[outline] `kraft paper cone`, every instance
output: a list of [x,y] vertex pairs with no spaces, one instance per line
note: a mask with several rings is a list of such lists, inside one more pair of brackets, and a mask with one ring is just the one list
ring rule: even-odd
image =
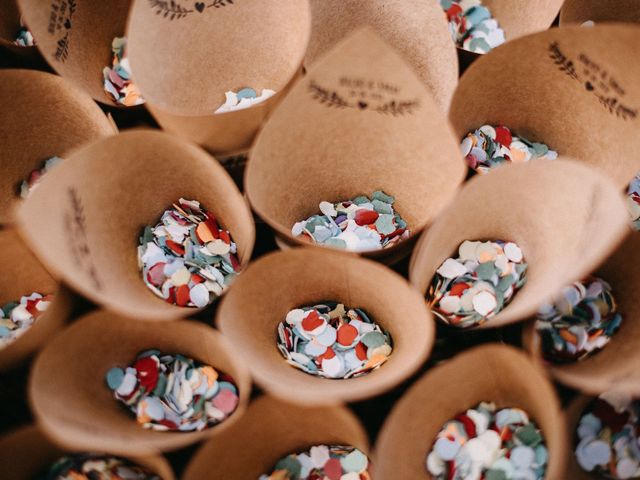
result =
[[198,480],[207,478],[244,479],[258,479],[261,474],[269,474],[280,459],[291,453],[300,453],[315,445],[342,445],[356,447],[371,458],[366,433],[354,414],[345,407],[340,406],[308,408],[282,402],[267,396],[262,396],[251,404],[243,418],[224,433],[207,441],[193,457],[183,476],[183,480]]
[[[277,103],[285,92],[289,83],[299,69],[307,45],[310,28],[310,10],[307,0],[246,0],[239,2],[224,0],[207,0],[195,3],[180,0],[171,5],[167,2],[142,0],[134,0],[128,27],[130,46],[129,51],[132,70],[153,115],[163,128],[187,138],[216,153],[234,151],[249,147],[255,134],[269,112]],[[281,93],[256,106],[245,110],[214,115],[215,110],[225,102],[225,91],[236,91],[249,86],[260,93],[263,88]]]
[[[426,359],[433,343],[435,329],[432,317],[420,295],[415,291],[398,275],[377,263],[328,251],[300,248],[271,254],[256,261],[238,280],[238,286],[229,293],[218,309],[216,322],[235,347],[242,352],[258,384],[271,394],[284,400],[302,404],[319,405],[361,400],[381,393],[392,388],[416,371]],[[328,379],[310,375],[288,364],[277,347],[277,328],[291,309],[320,303],[324,301],[335,301],[344,304],[346,308],[362,308],[373,320],[390,333],[394,349],[387,361],[377,369],[361,377],[348,379]]]
[[426,458],[442,425],[461,412],[474,407],[482,401],[493,401],[497,408],[517,407],[524,409],[541,430],[549,452],[549,456],[545,478],[557,480],[562,478],[567,454],[567,440],[566,427],[557,396],[551,384],[539,370],[521,353],[514,348],[496,344],[490,344],[464,352],[431,370],[415,383],[396,404],[384,424],[375,445],[376,460],[373,478],[377,480],[408,478],[415,479],[432,478],[426,468]]
[[[278,107],[256,139],[245,174],[245,190],[254,210],[287,244],[308,246],[312,244],[291,236],[293,224],[318,212],[320,201],[338,202],[381,190],[397,199],[393,207],[406,221],[413,237],[429,224],[456,192],[466,172],[457,143],[426,88],[405,62],[370,29],[362,29],[339,44],[323,59],[314,64]],[[381,258],[408,252],[412,243],[410,238],[388,249],[366,252],[367,256]]]
[[249,262],[255,239],[255,229],[249,208],[235,185],[222,166],[205,152],[185,141],[164,133],[149,131],[131,131],[93,144],[77,152],[47,175],[39,188],[20,207],[18,214],[23,236],[48,268],[90,299],[117,313],[148,320],[168,320],[195,313],[198,309],[175,306],[165,302],[148,289],[138,268],[137,249],[141,232],[145,225],[155,225],[163,212],[181,197],[197,200],[214,214],[224,227],[229,230],[238,248],[238,257],[243,268]]
[[28,180],[31,171],[42,168],[44,161],[53,156],[66,158],[71,151],[84,144],[116,133],[115,129],[106,117],[90,97],[79,91],[60,77],[46,73],[24,70],[2,70],[0,74],[0,104],[7,106],[0,113],[0,142],[3,146],[3,152],[0,164],[3,173],[0,179],[0,203],[4,206],[0,213],[0,223],[12,223],[14,219],[14,209],[22,200],[19,194],[19,188],[23,180]]
[[[186,446],[225,431],[242,416],[250,397],[251,383],[248,371],[228,342],[218,332],[203,324],[183,320],[164,324],[160,327],[150,323],[132,320],[103,311],[98,311],[85,316],[48,344],[35,361],[30,379],[29,392],[32,409],[43,431],[55,442],[66,448],[88,451],[104,451],[124,455],[149,455]],[[139,351],[157,349],[164,353],[178,353],[205,363],[231,376],[238,387],[240,399],[237,409],[222,423],[199,432],[164,432],[145,429],[137,423],[135,417],[113,394],[106,384],[105,376],[109,369],[116,366],[124,367],[133,362]]]
[[[50,466],[61,457],[70,453],[53,444],[34,426],[26,426],[0,437],[0,468],[4,480],[20,480],[33,479],[37,475],[45,473]],[[162,480],[174,480],[174,475],[170,466],[165,458],[160,456],[149,456],[140,458],[129,458],[132,462],[147,468],[160,476]]]
[[40,0],[17,0],[24,19],[36,39],[37,47],[45,59],[55,71],[100,102],[115,108],[128,108],[114,102],[109,94],[103,90],[103,67],[112,65],[111,45],[114,38],[124,36],[127,17],[129,11],[131,0],[111,0],[106,2],[87,0],[53,0],[47,3]]
[[15,45],[14,41],[21,26],[21,17],[16,0],[0,0],[0,52],[4,49],[10,54],[24,62],[31,63],[39,63],[38,60],[42,61],[36,47],[34,46],[24,46]]
[[640,296],[640,274],[637,270],[637,263],[640,259],[640,236],[632,234],[625,241],[613,254],[594,274],[609,283],[623,320],[618,332],[611,337],[611,341],[599,352],[580,361],[561,365],[544,362],[541,353],[540,339],[534,328],[535,321],[531,321],[524,333],[523,343],[538,363],[546,365],[554,379],[570,387],[595,395],[614,388],[621,389],[640,395],[640,374],[637,367],[640,361],[640,352],[636,341],[640,335],[640,307],[637,300]]
[[18,301],[22,296],[36,292],[44,295],[49,294],[54,294],[54,298],[46,312],[42,313],[31,327],[15,340],[0,349],[0,371],[7,370],[26,359],[46,343],[55,334],[62,330],[72,308],[72,295],[51,277],[18,236],[14,230],[0,230],[0,265],[2,265],[2,276],[0,276],[0,306],[10,302]]
[[311,66],[342,39],[363,26],[369,26],[404,57],[421,79],[428,87],[440,109],[446,113],[458,80],[458,68],[454,46],[447,24],[446,17],[438,1],[406,0],[376,0],[372,1],[346,0],[311,0],[312,16],[312,31],[308,50],[305,59],[306,67]]
[[627,22],[640,23],[640,2],[637,0],[565,0],[560,13],[560,26],[576,24],[580,25],[589,20],[598,24],[604,22]]
[[457,257],[458,246],[465,240],[500,240],[516,242],[522,250],[527,264],[526,284],[512,297],[512,301],[496,315],[476,328],[490,328],[499,327],[526,319],[535,313],[540,305],[564,286],[587,275],[610,254],[629,232],[628,215],[622,196],[614,184],[594,170],[575,161],[563,160],[537,160],[523,164],[506,166],[473,178],[417,244],[410,265],[410,282],[425,295],[435,272],[448,257]]
[[[570,156],[596,168],[602,173],[609,176],[623,189],[640,169],[640,137],[636,134],[640,120],[640,86],[636,80],[640,75],[640,67],[635,46],[640,40],[640,29],[622,24],[589,28],[575,27],[557,28],[508,43],[479,60],[464,75],[455,94],[450,111],[450,120],[459,139],[484,124],[503,125],[530,140],[544,143],[561,155]],[[509,76],[504,76],[505,64],[509,66]]]

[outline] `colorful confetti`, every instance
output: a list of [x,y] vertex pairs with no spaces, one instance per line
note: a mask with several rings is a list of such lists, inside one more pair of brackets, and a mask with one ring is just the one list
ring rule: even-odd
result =
[[225,93],[226,102],[215,111],[216,114],[245,109],[265,101],[276,93],[274,90],[267,89],[263,89],[260,96],[258,96],[255,90],[251,88],[243,88],[237,92],[229,91]]
[[349,446],[317,445],[302,453],[291,454],[278,461],[272,473],[261,475],[258,480],[370,480],[371,476],[368,471],[369,461],[366,455],[356,448]]
[[392,341],[390,335],[368,317],[363,310],[356,308],[346,310],[343,304],[332,302],[328,302],[312,306],[297,308],[288,312],[285,320],[278,325],[278,347],[289,364],[312,375],[328,378],[354,378],[366,374],[382,365],[392,352]]
[[524,261],[522,250],[514,242],[494,241],[472,241],[466,240],[458,247],[458,257],[446,259],[437,270],[427,294],[427,299],[434,315],[447,325],[463,328],[478,326],[499,313],[512,299],[515,294],[526,282],[527,265]]
[[409,237],[411,232],[407,229],[407,224],[398,213],[394,212],[393,204],[395,199],[381,191],[377,191],[372,194],[371,199],[365,196],[359,196],[352,200],[339,202],[334,204],[324,201],[319,204],[320,214],[314,215],[305,220],[295,223],[291,230],[293,236],[309,240],[313,243],[356,252],[388,248]]
[[225,291],[240,270],[240,264],[237,258],[237,247],[228,231],[219,226],[214,215],[201,207],[198,201],[181,199],[173,207],[164,212],[159,223],[153,227],[146,226],[140,240],[138,251],[139,266],[145,282],[151,291],[169,303],[181,306],[202,308],[211,303]]
[[24,199],[28,198],[30,194],[34,191],[39,184],[44,174],[48,172],[61,162],[63,159],[57,156],[53,156],[44,161],[41,168],[34,170],[29,174],[28,178],[21,183],[18,189],[20,197]]
[[444,424],[426,458],[427,471],[437,480],[539,480],[544,479],[548,455],[542,434],[534,422],[530,420],[526,412],[518,408],[504,408],[497,411],[495,404],[482,402],[478,406],[458,415]]
[[112,43],[112,47],[113,59],[111,68],[107,67],[103,68],[104,85],[104,89],[112,98],[114,102],[122,105],[129,106],[141,105],[145,102],[138,88],[133,82],[129,61],[126,54],[127,37],[115,37]]
[[6,304],[0,308],[0,349],[4,348],[26,332],[35,322],[40,315],[46,311],[53,299],[53,295],[42,295],[35,292],[27,296],[22,296],[19,301]]
[[38,480],[161,480],[159,476],[143,467],[139,466],[121,458],[103,455],[89,454],[75,454],[63,457],[56,461],[45,475],[37,477]]
[[540,336],[542,353],[545,360],[557,363],[564,363],[580,360],[598,351],[608,344],[611,338],[618,330],[623,318],[617,311],[617,307],[610,285],[600,278],[591,277],[584,281],[578,281],[562,290],[561,296],[552,303],[545,304],[539,310],[536,323],[536,330]]
[[181,355],[164,354],[157,350],[147,350],[138,354],[135,362],[127,368],[114,367],[107,372],[106,377],[107,386],[114,392],[114,397],[126,405],[136,416],[137,420],[144,428],[160,431],[200,431],[224,421],[235,411],[239,401],[238,390],[232,378],[218,371],[214,368]]
[[32,34],[26,26],[22,25],[18,31],[15,39],[13,43],[18,46],[24,47],[28,47],[35,46],[36,42]]
[[493,19],[490,10],[482,4],[480,0],[440,0],[441,6],[446,13],[450,31],[453,39],[457,46],[474,53],[483,54],[505,42],[505,34],[498,24],[497,20]]
[[630,183],[627,192],[627,207],[632,220],[632,225],[635,230],[640,230],[640,173],[638,173]]
[[461,143],[461,151],[466,160],[469,167],[477,173],[486,174],[492,169],[510,163],[520,163],[538,159],[544,159],[553,160],[557,158],[558,154],[543,143],[532,142],[522,137],[514,136],[508,127],[484,125],[473,132],[468,133]]
[[601,395],[591,403],[583,413],[576,431],[577,443],[575,454],[578,463],[583,470],[596,473],[599,477],[611,479],[623,479],[640,478],[640,401],[623,394],[610,392]]

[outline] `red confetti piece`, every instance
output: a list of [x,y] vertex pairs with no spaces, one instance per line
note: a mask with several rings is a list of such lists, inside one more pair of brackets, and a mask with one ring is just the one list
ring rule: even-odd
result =
[[336,355],[334,351],[331,347],[327,347],[326,351],[321,355],[320,354],[317,358],[320,363],[323,360],[329,360],[335,357]]
[[301,324],[303,329],[306,331],[312,331],[319,327],[324,323],[324,319],[320,317],[317,311],[313,310],[303,319]]
[[355,346],[355,351],[356,355],[359,360],[363,361],[367,359],[367,347],[361,342],[360,342]]
[[238,398],[231,390],[225,389],[221,389],[219,393],[214,397],[212,402],[213,406],[224,413],[228,415],[234,411],[238,403]]
[[358,335],[358,330],[350,324],[345,324],[338,328],[337,333],[337,341],[340,345],[347,346],[351,345]]
[[135,368],[138,381],[140,386],[144,388],[147,393],[154,390],[157,384],[158,378],[158,366],[155,360],[150,357],[146,357],[137,360],[133,366]]
[[462,414],[455,417],[456,420],[463,424],[467,433],[469,437],[477,437],[475,422],[465,414]]
[[469,284],[465,283],[458,283],[453,286],[450,290],[450,295],[455,296],[461,296],[464,292],[465,291],[471,287]]
[[190,299],[190,291],[188,285],[182,285],[176,289],[176,304],[179,306],[185,306],[189,303]]
[[342,473],[342,467],[339,459],[335,458],[330,458],[324,466],[325,477],[326,476],[331,480],[340,480]]
[[185,251],[184,246],[177,243],[171,240],[167,239],[166,242],[166,246],[178,255],[184,255]]
[[194,274],[191,275],[191,281],[196,284],[202,283],[206,280],[204,278],[199,275],[194,273]]
[[357,224],[361,226],[373,224],[377,220],[379,216],[378,212],[372,210],[368,210],[363,208],[356,211],[354,219]]
[[228,232],[223,230],[220,230],[219,233],[219,238],[225,242],[227,244],[231,244],[231,240]]
[[147,276],[148,281],[155,286],[159,287],[163,284],[166,277],[164,274],[164,268],[166,264],[163,262],[159,262],[151,267],[148,271]]
[[214,216],[206,211],[207,218],[205,221],[205,223],[211,232],[214,238],[217,239],[220,237],[220,230]]
[[496,141],[506,147],[510,147],[512,140],[512,135],[509,129],[505,127],[495,127],[496,135]]

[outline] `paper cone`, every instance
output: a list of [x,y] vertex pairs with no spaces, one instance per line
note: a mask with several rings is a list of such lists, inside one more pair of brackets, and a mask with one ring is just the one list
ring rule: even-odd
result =
[[[124,455],[149,455],[161,451],[172,450],[189,445],[224,431],[242,416],[250,396],[251,384],[249,373],[230,345],[218,332],[203,324],[187,321],[170,322],[161,326],[116,316],[104,311],[97,311],[80,319],[52,341],[36,359],[30,380],[29,392],[32,409],[44,432],[63,447],[88,451],[104,451]],[[236,411],[219,425],[197,432],[166,432],[144,429],[122,403],[114,398],[112,391],[106,385],[105,376],[109,369],[116,366],[124,367],[133,362],[139,352],[153,348],[165,353],[179,353],[207,364],[231,376],[238,387],[240,399]]]
[[457,256],[457,248],[464,240],[500,240],[516,242],[522,250],[527,264],[526,283],[513,297],[511,302],[500,312],[477,328],[490,328],[499,327],[526,319],[535,313],[540,305],[564,286],[587,275],[610,254],[629,232],[627,211],[621,194],[612,182],[591,169],[572,160],[536,160],[528,163],[502,167],[488,174],[473,178],[417,244],[410,265],[410,281],[425,295],[436,271],[447,258]]
[[36,46],[24,47],[14,44],[17,34],[21,26],[20,17],[20,12],[16,0],[0,0],[0,12],[3,12],[0,16],[0,52],[4,49],[22,62],[33,63],[39,63],[38,60],[42,61]]
[[[61,457],[69,453],[51,443],[35,426],[26,426],[0,437],[0,468],[4,480],[21,480],[32,479],[36,476],[45,472],[50,465]],[[129,459],[137,464],[146,467],[160,476],[162,480],[171,480],[175,478],[170,466],[165,458],[160,456],[150,456],[141,458]]]
[[132,131],[97,142],[77,152],[47,175],[38,189],[20,207],[18,215],[24,237],[49,269],[93,301],[115,312],[142,319],[167,320],[195,313],[198,309],[175,306],[165,302],[148,289],[138,268],[137,248],[141,231],[147,225],[155,225],[163,212],[181,197],[198,200],[218,218],[223,226],[229,230],[238,247],[238,257],[242,267],[246,266],[252,252],[255,236],[255,229],[249,208],[231,179],[220,164],[200,149],[168,134],[148,131]]
[[279,100],[281,95],[273,97],[261,104],[246,110],[214,115],[215,110],[224,103],[226,91],[250,87],[259,92],[265,88],[284,93],[300,66],[308,40],[310,28],[310,11],[307,0],[244,0],[240,2],[225,0],[209,0],[194,3],[181,0],[171,5],[167,2],[136,0],[133,4],[128,28],[130,61],[137,83],[149,105],[150,111],[163,128],[185,137],[214,152],[230,152],[249,147],[256,132],[268,113]]
[[490,344],[464,352],[431,370],[414,384],[396,404],[384,424],[375,445],[376,460],[373,478],[377,480],[408,478],[413,479],[430,478],[425,463],[436,436],[445,422],[467,409],[472,408],[482,401],[494,401],[497,408],[518,407],[524,409],[542,431],[549,453],[545,479],[562,480],[567,451],[566,425],[562,416],[558,399],[552,385],[536,367],[521,353],[511,347],[495,344]]
[[403,56],[420,78],[429,88],[436,102],[443,112],[447,111],[458,80],[458,68],[454,46],[447,24],[446,17],[438,1],[406,0],[376,0],[372,1],[344,0],[311,0],[312,16],[312,33],[305,61],[306,67],[312,66],[323,55],[334,47],[336,43],[356,30],[366,25],[370,27]]
[[131,0],[111,0],[106,2],[87,0],[56,0],[49,2],[38,0],[17,0],[24,19],[33,34],[42,55],[55,71],[68,80],[72,81],[77,87],[90,94],[95,100],[115,108],[128,108],[114,102],[109,94],[103,90],[103,67],[112,65],[111,45],[114,38],[124,36],[127,17]]
[[[640,361],[640,353],[637,342],[640,335],[640,307],[637,300],[640,296],[640,274],[637,270],[637,261],[640,261],[640,236],[632,234],[625,241],[605,263],[594,274],[609,283],[619,311],[622,316],[622,323],[618,332],[611,337],[611,341],[600,351],[580,361],[561,365],[548,363],[549,372],[559,382],[588,394],[597,395],[612,388],[623,389],[640,396],[640,373],[637,368]],[[532,320],[525,330],[523,343],[538,363],[543,364],[540,342]],[[561,291],[557,290],[556,295]]]
[[62,330],[72,308],[72,295],[51,277],[14,231],[5,229],[0,231],[0,265],[2,265],[2,274],[0,278],[0,306],[19,300],[23,296],[36,292],[44,295],[51,294],[55,296],[47,311],[42,313],[31,327],[15,340],[7,345],[0,348],[0,371],[7,370],[21,362],[38,350],[54,335]]
[[0,104],[7,106],[0,113],[0,141],[4,147],[0,163],[3,174],[0,178],[0,203],[4,206],[0,212],[0,223],[12,223],[14,219],[14,208],[22,202],[19,193],[19,187],[23,180],[27,179],[32,171],[42,168],[44,161],[53,156],[66,158],[71,151],[84,144],[117,133],[107,118],[92,100],[73,86],[59,77],[47,73],[25,70],[1,70],[0,75]]
[[[610,25],[587,29],[579,27],[558,28],[514,41],[500,47],[474,64],[463,76],[452,102],[450,120],[459,139],[484,124],[503,125],[530,140],[544,143],[561,155],[571,156],[598,169],[602,173],[609,176],[623,189],[640,169],[640,138],[637,134],[640,111],[640,86],[636,80],[640,75],[636,46],[640,41],[640,30],[632,26]],[[505,65],[509,65],[509,76],[504,75]]]
[[640,23],[640,2],[637,0],[565,0],[560,13],[560,25],[563,26],[575,24],[581,25],[583,22],[591,20],[597,24],[604,22],[627,22]]
[[[312,244],[290,235],[293,224],[318,212],[320,201],[338,202],[381,190],[397,199],[394,208],[406,221],[414,238],[455,194],[466,172],[457,143],[429,93],[408,65],[370,29],[363,29],[342,42],[322,60],[318,61],[296,85],[274,113],[258,136],[250,157],[245,176],[245,190],[254,210],[287,244],[308,246]],[[412,243],[410,238],[388,249],[366,252],[367,256],[379,258],[389,257],[401,251],[407,253]],[[347,87],[361,83],[362,87]]]
[[300,453],[316,445],[342,445],[356,447],[369,456],[370,460],[367,436],[363,428],[353,413],[346,408],[341,406],[308,408],[285,403],[267,396],[263,396],[253,402],[241,420],[221,435],[206,442],[194,456],[184,472],[183,480],[198,480],[207,478],[244,479],[256,479],[262,474],[269,474],[280,459],[291,453]]
[[548,29],[551,25],[559,12],[564,0],[529,0],[525,2],[515,2],[512,0],[482,0],[482,4],[488,8],[493,16],[498,22],[500,26],[505,32],[505,36],[508,41],[533,33]]
[[[298,249],[274,253],[260,259],[238,278],[238,284],[221,304],[217,312],[216,322],[235,347],[242,352],[258,384],[271,394],[290,402],[312,405],[324,405],[369,398],[392,388],[416,371],[428,356],[434,339],[434,322],[421,297],[399,276],[381,265],[355,257],[322,250]],[[289,365],[277,348],[277,328],[290,310],[297,307],[317,304],[323,301],[343,302],[346,308],[361,308],[371,315],[371,319],[391,334],[393,351],[388,360],[376,370],[358,378],[344,379],[328,379],[310,375]]]

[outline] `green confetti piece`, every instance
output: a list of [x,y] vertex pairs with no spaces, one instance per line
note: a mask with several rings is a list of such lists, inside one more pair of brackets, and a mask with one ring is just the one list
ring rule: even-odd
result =
[[394,213],[393,209],[391,205],[385,202],[380,201],[380,200],[375,199],[371,202],[373,206],[375,211],[382,214],[392,214]]
[[393,215],[387,214],[382,214],[378,216],[378,217],[375,223],[375,227],[379,233],[384,235],[388,235],[394,232],[396,228],[393,223]]
[[295,455],[290,455],[278,461],[275,467],[275,470],[285,470],[290,473],[293,478],[299,478],[302,470],[302,465],[297,459]]
[[485,472],[485,480],[508,480],[506,474],[503,470],[495,469],[490,469]]
[[368,197],[364,196],[359,196],[352,200],[352,201],[354,204],[359,205],[370,202],[370,200]]
[[530,447],[534,447],[541,443],[542,437],[534,425],[531,423],[518,428],[515,432],[515,435],[517,439],[525,445]]
[[327,241],[323,244],[329,246],[336,248],[345,249],[346,249],[347,246],[345,241],[341,239],[332,237],[332,238],[327,239]]
[[497,270],[493,262],[486,262],[480,264],[475,270],[479,279],[482,280],[489,280],[496,274]]
[[368,460],[366,456],[359,450],[356,449],[344,457],[340,459],[340,463],[345,473],[354,472],[358,473],[362,471],[366,468],[368,464]]
[[374,191],[372,195],[372,200],[378,200],[387,204],[392,205],[396,199],[392,196],[388,195],[381,191]]
[[369,348],[376,348],[381,346],[385,344],[385,339],[384,335],[378,332],[372,331],[374,332],[369,332],[363,336],[361,342]]

